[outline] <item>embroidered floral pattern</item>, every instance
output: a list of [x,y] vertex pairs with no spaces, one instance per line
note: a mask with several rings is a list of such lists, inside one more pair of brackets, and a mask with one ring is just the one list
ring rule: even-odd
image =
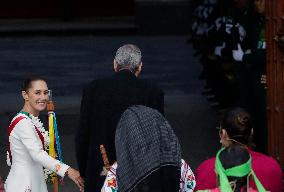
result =
[[192,192],[196,185],[196,182],[195,177],[192,171],[187,163],[182,159],[181,173],[180,184],[180,192]]
[[117,184],[116,178],[111,178],[111,179],[107,181],[107,186],[112,188],[116,188],[117,187],[116,182]]
[[59,172],[60,168],[61,170],[61,165],[60,164],[56,164],[55,167],[55,171],[56,173]]
[[[192,192],[196,185],[196,182],[195,177],[192,171],[186,162],[182,159],[181,173],[180,184],[180,188],[179,192]],[[104,185],[102,189],[102,192],[117,192],[118,190],[116,175],[117,163],[114,163],[111,167],[107,175]]]

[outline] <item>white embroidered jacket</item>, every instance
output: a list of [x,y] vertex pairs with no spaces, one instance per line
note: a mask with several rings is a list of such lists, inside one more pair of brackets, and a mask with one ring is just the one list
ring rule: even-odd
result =
[[25,116],[25,118],[19,121],[14,128],[11,133],[9,139],[10,143],[10,147],[12,158],[12,163],[11,168],[9,174],[5,183],[5,188],[6,192],[24,192],[28,191],[35,192],[47,192],[47,188],[44,177],[43,167],[44,167],[55,172],[60,176],[63,177],[69,166],[60,162],[57,160],[49,156],[46,151],[44,151],[41,141],[35,129],[34,125],[29,117],[23,114],[19,114],[13,118],[12,123],[18,116]]

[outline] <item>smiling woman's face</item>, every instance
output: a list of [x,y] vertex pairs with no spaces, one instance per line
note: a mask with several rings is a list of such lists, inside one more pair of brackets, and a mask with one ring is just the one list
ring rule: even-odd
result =
[[28,107],[30,113],[36,115],[41,111],[42,111],[46,108],[48,99],[48,88],[46,82],[42,80],[31,81],[31,87],[26,90],[28,91],[24,91],[22,92],[24,100],[25,100],[25,106]]

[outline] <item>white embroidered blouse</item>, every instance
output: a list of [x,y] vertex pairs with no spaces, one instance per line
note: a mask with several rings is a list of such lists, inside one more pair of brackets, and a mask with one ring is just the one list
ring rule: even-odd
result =
[[[194,175],[188,164],[182,159],[181,172],[180,184],[180,188],[179,192],[193,192],[193,190],[196,184],[195,176]],[[111,167],[107,174],[104,184],[101,190],[101,192],[116,192],[118,191],[118,187],[117,183],[116,176],[117,163],[114,163]]]

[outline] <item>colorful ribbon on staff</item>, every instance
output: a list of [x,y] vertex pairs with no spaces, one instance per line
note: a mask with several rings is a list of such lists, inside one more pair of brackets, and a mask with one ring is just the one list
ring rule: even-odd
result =
[[[49,131],[50,142],[49,149],[49,155],[52,157],[58,159],[61,163],[62,161],[62,154],[61,149],[60,140],[59,136],[57,123],[56,116],[55,112],[51,111],[48,112]],[[57,175],[54,173],[53,172],[50,176],[50,180],[54,183],[54,192],[58,192],[58,184]]]
[[57,123],[56,116],[55,112],[49,112],[49,130],[50,142],[49,153],[52,157],[57,158],[61,163],[62,161],[62,153],[61,148],[59,135]]

